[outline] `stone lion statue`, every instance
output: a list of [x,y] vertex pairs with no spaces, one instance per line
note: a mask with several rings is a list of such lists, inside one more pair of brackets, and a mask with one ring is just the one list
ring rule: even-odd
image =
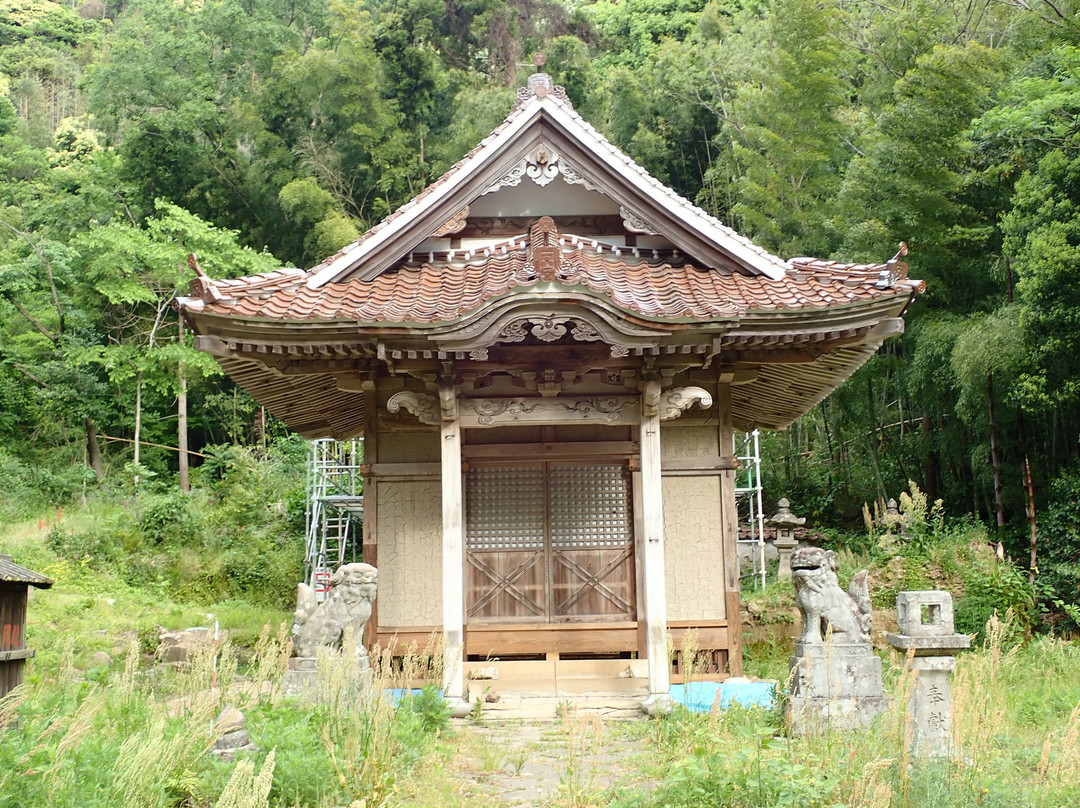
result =
[[313,589],[303,582],[298,585],[297,598],[298,604],[293,618],[292,633],[294,651],[298,657],[316,657],[321,646],[340,647],[345,630],[351,627],[358,644],[358,663],[367,668],[367,652],[362,643],[364,629],[371,616],[377,589],[377,568],[367,563],[351,563],[340,566],[331,576],[329,593],[323,604],[318,604]]
[[802,615],[803,627],[799,642],[808,645],[822,644],[830,625],[834,640],[841,643],[869,643],[872,615],[867,583],[868,571],[862,570],[853,577],[847,594],[841,589],[836,575],[837,565],[835,553],[816,547],[803,547],[796,550],[791,559],[792,577],[796,592],[796,603]]

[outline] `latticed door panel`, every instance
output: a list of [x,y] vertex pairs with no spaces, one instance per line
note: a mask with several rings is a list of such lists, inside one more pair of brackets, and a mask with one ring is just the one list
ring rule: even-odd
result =
[[632,619],[635,615],[632,516],[630,504],[630,480],[627,466],[620,464],[551,464],[549,468],[549,488],[552,616],[553,620],[596,619]]
[[466,494],[466,584],[468,617],[478,622],[552,622],[635,619],[632,518],[629,472],[625,464],[539,463],[532,464],[475,466],[468,472]]
[[546,499],[543,465],[536,464],[524,466],[483,466],[469,470],[467,478],[466,556],[467,613],[469,618],[520,619],[543,622],[547,619],[548,609],[546,587]]

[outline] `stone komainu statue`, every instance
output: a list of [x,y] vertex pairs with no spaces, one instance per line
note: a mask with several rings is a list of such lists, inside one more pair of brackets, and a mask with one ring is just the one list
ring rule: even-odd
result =
[[821,644],[830,626],[836,643],[860,643],[869,644],[872,615],[867,583],[867,570],[862,570],[853,577],[847,594],[840,588],[836,574],[837,566],[835,553],[815,547],[804,547],[796,550],[791,559],[792,577],[796,592],[796,603],[802,615],[803,627],[799,642],[805,645]]
[[318,604],[313,589],[305,583],[298,584],[297,599],[298,603],[292,626],[292,637],[295,654],[299,657],[316,657],[320,647],[340,647],[346,630],[351,629],[356,639],[358,663],[367,668],[367,653],[362,641],[364,629],[372,614],[372,606],[376,596],[378,571],[374,566],[364,563],[349,563],[341,566],[331,577],[329,594],[323,604]]

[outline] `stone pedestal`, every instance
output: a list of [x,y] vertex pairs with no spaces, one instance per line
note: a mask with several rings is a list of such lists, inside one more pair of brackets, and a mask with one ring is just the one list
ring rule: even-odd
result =
[[773,543],[778,553],[778,567],[777,580],[790,580],[792,577],[791,560],[793,552],[798,546],[798,541],[792,536],[778,536]]
[[283,692],[285,696],[296,697],[307,697],[314,698],[317,691],[318,671],[318,661],[316,657],[296,657],[289,660],[289,668],[285,674],[283,682]]
[[866,643],[801,643],[796,643],[794,656],[790,657],[791,685],[788,710],[788,724],[793,735],[804,735],[827,730],[855,730],[869,726],[875,717],[887,707],[888,700],[883,691],[881,661]]
[[910,748],[913,753],[937,757],[952,756],[953,750],[950,733],[951,723],[951,694],[948,680],[955,667],[955,654],[971,645],[968,635],[955,634],[951,594],[940,591],[906,591],[898,594],[897,605],[900,634],[887,634],[887,643],[905,654],[912,654],[911,665],[917,677],[909,699],[908,714],[911,729]]
[[[318,657],[294,657],[289,660],[289,668],[285,674],[283,682],[283,696],[314,699],[318,696],[320,669]],[[349,688],[355,688],[358,694],[364,694],[369,691],[373,680],[373,674],[366,656],[361,660],[357,660],[355,678],[350,680]],[[340,659],[333,662],[328,666],[324,663],[324,670],[343,664]]]

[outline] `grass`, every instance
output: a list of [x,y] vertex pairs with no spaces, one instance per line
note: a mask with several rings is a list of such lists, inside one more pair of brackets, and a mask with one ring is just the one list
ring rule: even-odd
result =
[[[528,751],[496,745],[471,731],[448,733],[439,700],[427,693],[398,708],[370,695],[348,668],[326,663],[317,700],[286,699],[280,691],[289,647],[283,627],[290,613],[233,599],[206,604],[176,602],[165,586],[131,584],[113,570],[53,552],[44,540],[59,518],[50,518],[6,527],[0,533],[0,551],[56,579],[53,589],[34,592],[27,640],[39,655],[29,663],[26,687],[0,703],[0,806],[84,806],[349,808],[495,806],[502,801],[490,791],[499,777],[520,777],[529,758],[557,748],[558,779],[546,804],[552,808],[606,804],[628,808],[699,805],[912,808],[1011,806],[1049,808],[1080,803],[1080,645],[1016,630],[1011,620],[991,620],[978,648],[959,657],[953,680],[955,759],[934,761],[909,757],[903,703],[912,680],[897,656],[886,661],[886,687],[898,705],[859,737],[837,734],[789,739],[779,712],[736,709],[710,716],[677,711],[664,719],[620,727],[570,712]],[[217,621],[230,633],[216,657],[204,646],[188,666],[160,666],[149,655],[159,626],[173,630]],[[257,750],[229,763],[208,754],[215,739],[212,719],[228,701],[241,707]],[[438,680],[438,649],[372,654],[377,688],[413,681],[421,672]],[[791,646],[781,635],[746,648],[746,674],[785,680]],[[597,788],[597,758],[628,739],[647,751],[614,787]],[[789,590],[773,586],[760,595],[764,616],[788,608]],[[75,511],[62,517],[74,534],[90,530],[90,516]],[[844,553],[842,575],[870,560]],[[108,665],[91,664],[97,650],[112,655]],[[932,559],[946,552],[934,544],[919,556]],[[931,568],[953,572],[945,554]],[[918,566],[908,558],[904,575]]]
[[[281,687],[290,647],[287,637],[288,611],[255,606],[236,599],[204,605],[174,602],[163,588],[131,586],[111,571],[56,555],[42,539],[56,524],[28,522],[2,530],[0,551],[56,579],[52,589],[33,591],[26,640],[38,655],[28,663],[25,685],[0,702],[0,808],[20,806],[138,807],[289,806],[320,808],[342,805],[394,805],[399,792],[422,791],[412,773],[446,766],[434,743],[447,728],[442,698],[425,693],[405,700],[399,708],[374,694],[415,681],[421,672],[440,678],[441,648],[373,653],[371,680],[360,678],[352,665],[336,664],[330,654],[323,660],[318,694],[306,700],[284,698]],[[152,654],[159,626],[174,629],[216,622],[228,633],[215,648],[211,641],[198,647],[187,665],[158,665]],[[217,739],[213,718],[230,702],[245,711],[248,731],[258,750],[231,764],[208,753]],[[100,650],[112,655],[109,664],[93,666],[91,657]]]
[[787,805],[807,807],[840,805],[882,808],[933,808],[1004,805],[1043,808],[1080,804],[1080,647],[1053,637],[1040,637],[1024,645],[1008,645],[1009,622],[992,620],[982,647],[960,657],[953,679],[953,740],[959,753],[949,761],[914,758],[907,753],[906,696],[912,677],[896,667],[887,678],[897,706],[879,718],[870,730],[853,735],[831,733],[805,738],[787,738],[782,716],[772,711],[733,709],[721,714],[699,715],[680,710],[650,727],[656,756],[650,773],[661,783],[655,792],[643,795],[638,788],[619,790],[611,804],[631,808],[723,805],[732,808]]

